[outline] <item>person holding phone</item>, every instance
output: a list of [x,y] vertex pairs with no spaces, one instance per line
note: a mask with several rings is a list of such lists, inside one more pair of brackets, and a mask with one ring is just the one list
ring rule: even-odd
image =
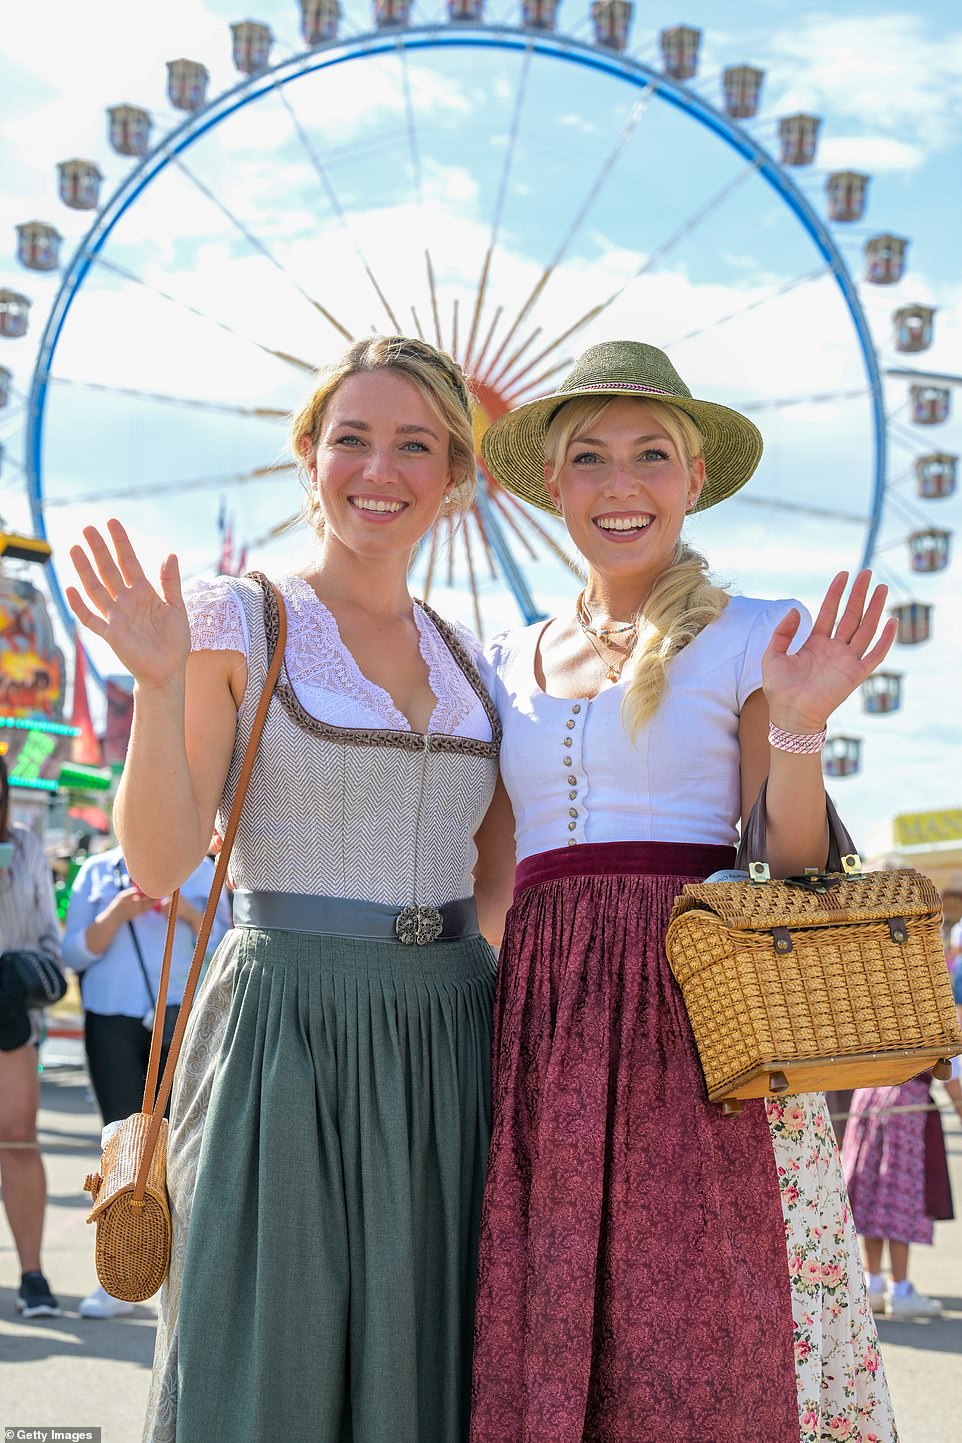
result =
[[[68,909],[63,944],[63,961],[79,975],[85,1012],[84,1029],[86,1054],[91,1083],[105,1125],[131,1115],[141,1109],[169,909],[169,898],[152,898],[131,880],[121,849],[116,847],[86,860],[75,880]],[[213,864],[205,857],[181,887],[173,949],[161,1065],[162,1071],[213,876]],[[132,1311],[132,1304],[113,1298],[100,1286],[79,1304],[81,1316],[101,1319],[122,1316]],[[229,904],[221,898],[211,935],[213,947],[232,925]]]

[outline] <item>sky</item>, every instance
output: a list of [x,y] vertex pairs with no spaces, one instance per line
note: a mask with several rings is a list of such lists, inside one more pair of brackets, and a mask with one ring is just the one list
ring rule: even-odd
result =
[[[211,575],[218,553],[217,515],[225,505],[252,564],[274,572],[305,565],[309,543],[302,529],[270,534],[299,508],[298,483],[286,463],[283,416],[304,392],[310,367],[336,354],[349,330],[434,328],[425,252],[430,253],[442,341],[465,345],[489,245],[493,254],[475,333],[514,375],[547,352],[514,387],[521,400],[551,389],[583,347],[625,335],[664,346],[694,394],[746,409],[765,434],[765,458],[745,493],[691,522],[691,537],[736,591],[799,598],[814,611],[834,570],[858,566],[872,502],[872,416],[855,329],[836,282],[803,226],[771,186],[686,109],[582,63],[505,48],[424,48],[408,55],[359,53],[312,69],[291,59],[303,52],[295,0],[263,0],[253,17],[270,26],[285,79],[249,103],[238,89],[223,118],[192,140],[128,204],[78,285],[53,352],[41,437],[43,505],[59,578],[71,581],[67,549],[86,522],[121,516],[150,566],[174,548],[188,577]],[[879,365],[962,374],[962,298],[957,245],[962,144],[962,24],[948,0],[909,7],[847,0],[830,8],[788,0],[672,5],[637,5],[627,55],[660,70],[658,31],[681,20],[704,31],[693,94],[717,107],[723,67],[747,62],[765,71],[761,111],[744,129],[775,154],[778,118],[801,110],[823,117],[815,164],[788,173],[806,201],[824,218],[827,173],[851,168],[871,175],[865,219],[831,229],[871,327]],[[26,271],[16,260],[14,226],[38,218],[59,229],[67,265],[94,216],[66,208],[56,195],[56,163],[77,155],[98,163],[106,203],[128,182],[136,164],[108,147],[105,107],[127,102],[150,111],[154,144],[184,121],[165,95],[165,61],[183,56],[207,65],[215,98],[242,82],[231,61],[229,23],[248,17],[226,0],[171,0],[150,12],[119,0],[48,4],[5,13],[0,96],[0,284],[32,299],[28,337],[0,342],[0,364],[14,372],[13,402],[1,413],[3,516],[29,528],[25,478],[26,406],[41,337],[63,276]],[[888,717],[867,717],[857,696],[837,713],[831,731],[863,738],[863,771],[831,786],[852,831],[871,837],[893,813],[961,805],[962,600],[958,563],[932,577],[910,573],[906,534],[924,526],[957,530],[961,500],[920,501],[913,492],[917,454],[962,451],[962,391],[944,425],[913,426],[903,377],[885,381],[890,465],[875,565],[896,598],[935,604],[932,640],[895,649],[887,665],[904,674],[904,709]],[[505,531],[538,605],[550,613],[571,605],[579,583],[514,512]],[[475,625],[467,569],[487,577],[478,533],[470,560],[463,539],[434,565],[432,604]],[[907,273],[897,286],[864,284],[863,244],[880,231],[909,238]],[[892,346],[891,312],[916,301],[937,306],[934,346],[922,356],[899,356]],[[519,622],[517,605],[499,582],[480,580],[482,628],[489,634]],[[588,5],[562,0],[558,31],[590,45]],[[368,6],[344,5],[343,37],[372,30]],[[414,2],[411,23],[446,27],[444,5]],[[518,5],[488,2],[487,19],[513,28]],[[551,343],[596,307],[600,313],[560,346]],[[96,642],[90,656],[102,672],[115,669]]]

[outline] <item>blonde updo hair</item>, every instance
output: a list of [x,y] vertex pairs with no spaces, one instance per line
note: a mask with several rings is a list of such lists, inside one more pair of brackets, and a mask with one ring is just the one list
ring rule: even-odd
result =
[[463,514],[473,503],[477,486],[473,420],[473,400],[461,367],[448,355],[420,339],[399,336],[373,336],[352,343],[339,359],[318,371],[311,392],[290,420],[289,443],[306,496],[302,516],[319,533],[324,525],[317,496],[310,479],[309,462],[318,444],[327,406],[342,382],[351,376],[389,369],[411,381],[449,434],[448,459],[453,485],[447,515]]
[[[703,628],[722,614],[730,598],[728,591],[711,580],[706,559],[679,537],[671,564],[657,579],[635,618],[638,629],[636,645],[621,674],[628,681],[622,705],[622,719],[632,739],[655,716],[667,688],[668,664]],[[545,461],[553,474],[562,466],[571,440],[579,433],[586,433],[615,397],[592,397],[565,402],[552,418],[545,433]],[[703,439],[695,422],[686,412],[668,403],[638,398],[656,417],[689,471],[703,452]]]

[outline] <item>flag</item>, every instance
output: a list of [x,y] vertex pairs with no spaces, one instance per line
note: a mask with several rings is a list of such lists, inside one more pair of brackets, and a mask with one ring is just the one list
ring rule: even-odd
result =
[[90,712],[86,684],[86,656],[77,632],[75,636],[75,661],[71,724],[79,729],[78,735],[73,738],[71,744],[71,760],[81,765],[100,766],[102,761],[100,742],[95,734]]

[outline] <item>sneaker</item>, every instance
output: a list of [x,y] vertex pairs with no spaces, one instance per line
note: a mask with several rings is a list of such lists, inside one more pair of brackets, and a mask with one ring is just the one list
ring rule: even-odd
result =
[[885,1314],[887,1306],[887,1291],[884,1281],[879,1285],[872,1286],[871,1283],[867,1283],[867,1296],[870,1307],[874,1315]]
[[78,1311],[81,1317],[97,1319],[110,1319],[128,1315],[133,1311],[133,1303],[115,1298],[101,1286],[99,1286],[80,1302]]
[[941,1315],[942,1307],[940,1302],[932,1298],[919,1294],[910,1282],[907,1290],[901,1293],[896,1292],[894,1288],[890,1289],[887,1296],[887,1316],[894,1319],[904,1319],[934,1317]]
[[41,1316],[61,1316],[61,1309],[57,1299],[52,1293],[42,1272],[35,1270],[22,1274],[22,1280],[16,1300],[16,1309],[25,1319]]

